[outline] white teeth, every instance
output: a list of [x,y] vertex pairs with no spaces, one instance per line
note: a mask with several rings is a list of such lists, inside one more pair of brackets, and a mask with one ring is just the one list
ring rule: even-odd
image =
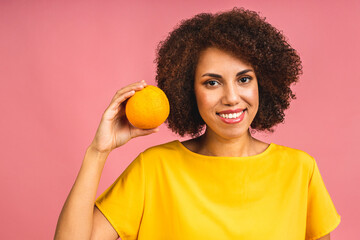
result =
[[222,118],[231,119],[237,118],[244,112],[242,111],[238,113],[224,114],[219,114]]

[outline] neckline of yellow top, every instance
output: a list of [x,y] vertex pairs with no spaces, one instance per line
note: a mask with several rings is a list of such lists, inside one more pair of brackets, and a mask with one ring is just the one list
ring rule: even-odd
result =
[[219,156],[210,156],[197,153],[194,152],[185,147],[179,140],[175,140],[175,141],[185,153],[198,157],[210,159],[219,159],[238,160],[249,160],[253,159],[262,158],[270,153],[275,146],[277,144],[275,144],[271,142],[267,148],[262,152],[258,154],[250,156],[240,157]]

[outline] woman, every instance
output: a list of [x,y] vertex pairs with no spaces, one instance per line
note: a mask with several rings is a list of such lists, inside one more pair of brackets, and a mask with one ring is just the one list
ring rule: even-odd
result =
[[266,143],[251,137],[251,130],[272,131],[273,126],[284,121],[284,110],[288,108],[290,100],[295,97],[290,88],[301,73],[301,61],[295,50],[288,44],[281,33],[252,11],[235,8],[231,11],[215,14],[200,14],[191,19],[184,21],[159,46],[157,60],[157,85],[164,90],[170,101],[171,111],[167,122],[170,129],[182,136],[191,135],[192,139],[184,142],[174,141],[147,149],[137,157],[113,184],[94,202],[101,173],[108,154],[114,149],[123,145],[132,138],[153,133],[159,129],[144,130],[135,128],[128,122],[124,113],[124,101],[147,85],[144,81],[131,84],[118,91],[105,111],[93,141],[87,150],[78,176],[60,215],[55,238],[60,239],[122,239],[305,239],[330,239],[330,233],[341,221],[325,187],[315,160],[305,152],[271,143]]

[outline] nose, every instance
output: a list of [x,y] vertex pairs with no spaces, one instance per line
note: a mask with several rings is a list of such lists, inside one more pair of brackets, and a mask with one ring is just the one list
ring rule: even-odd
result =
[[222,89],[224,89],[223,93],[222,102],[224,105],[232,106],[237,105],[240,101],[240,94],[239,90],[237,86],[233,84],[228,84]]

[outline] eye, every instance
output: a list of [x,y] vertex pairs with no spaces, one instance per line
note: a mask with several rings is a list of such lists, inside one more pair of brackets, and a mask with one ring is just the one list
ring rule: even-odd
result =
[[251,79],[252,81],[252,77],[248,76],[244,77],[243,77],[238,80],[242,83],[246,83],[250,82]]
[[206,81],[205,84],[205,85],[210,86],[217,86],[219,84],[218,81],[214,80],[208,80],[210,81]]

